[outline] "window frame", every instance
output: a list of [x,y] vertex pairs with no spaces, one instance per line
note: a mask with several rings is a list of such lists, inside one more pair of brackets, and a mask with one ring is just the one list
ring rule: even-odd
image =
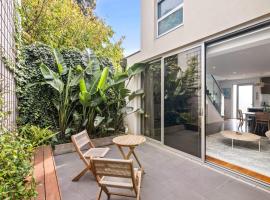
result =
[[[183,26],[184,22],[184,1],[176,7],[164,15],[159,18],[158,17],[158,6],[161,1],[167,1],[165,0],[157,0],[156,3],[156,38],[162,37],[162,36],[167,34],[167,33],[171,32],[180,27]],[[183,18],[182,23],[181,23],[178,25],[168,30],[161,34],[159,34],[159,22],[163,20],[167,17],[174,13],[175,12],[181,9],[182,7],[183,11]]]

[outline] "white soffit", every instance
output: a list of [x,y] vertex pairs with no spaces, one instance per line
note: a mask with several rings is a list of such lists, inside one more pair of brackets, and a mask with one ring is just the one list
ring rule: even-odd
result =
[[267,44],[270,44],[270,27],[269,27],[262,30],[252,32],[248,34],[241,36],[237,37],[214,44],[207,47],[207,57],[209,58],[217,56],[228,53],[230,53],[241,50],[249,48]]

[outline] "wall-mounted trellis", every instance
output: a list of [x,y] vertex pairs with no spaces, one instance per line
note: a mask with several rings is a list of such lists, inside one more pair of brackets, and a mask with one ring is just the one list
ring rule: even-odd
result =
[[16,100],[15,89],[14,72],[9,68],[15,63],[15,59],[16,51],[14,34],[15,36],[15,6],[13,0],[1,0],[0,3],[0,62],[0,87],[2,95],[3,102],[2,106],[2,110],[6,112],[11,112],[5,120],[0,121],[1,125],[6,127],[10,129],[14,128],[16,119]]

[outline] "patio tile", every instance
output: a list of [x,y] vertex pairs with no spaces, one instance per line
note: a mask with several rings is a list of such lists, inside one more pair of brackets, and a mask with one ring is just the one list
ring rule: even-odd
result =
[[[141,162],[145,169],[146,173],[143,177],[142,188],[142,200],[176,200],[180,199],[187,200],[226,200],[230,199],[235,200],[239,200],[243,199],[248,200],[265,200],[270,199],[270,194],[217,172],[193,161],[180,157],[169,151],[149,144],[146,144],[136,148],[136,152]],[[57,173],[63,200],[94,200],[98,191],[98,187],[92,174],[88,173],[77,182],[71,182],[72,178],[79,173],[84,166],[76,153],[72,153],[55,156]],[[121,158],[121,154],[115,146],[110,146],[111,150],[106,157],[115,158]],[[129,198],[112,196],[111,200],[122,200],[133,199]],[[105,193],[101,199],[106,199]]]
[[203,196],[209,200],[226,200],[230,199],[243,200],[269,200],[270,198],[270,193],[265,192],[247,184],[240,181],[235,180],[231,180],[225,184],[214,191]]

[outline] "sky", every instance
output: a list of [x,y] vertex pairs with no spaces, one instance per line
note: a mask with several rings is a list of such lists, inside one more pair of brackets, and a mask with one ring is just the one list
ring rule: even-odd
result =
[[104,19],[107,24],[111,26],[115,33],[113,41],[117,41],[122,36],[126,36],[123,42],[124,54],[126,56],[132,54],[140,49],[140,0],[97,0],[97,4],[95,12],[100,18]]

